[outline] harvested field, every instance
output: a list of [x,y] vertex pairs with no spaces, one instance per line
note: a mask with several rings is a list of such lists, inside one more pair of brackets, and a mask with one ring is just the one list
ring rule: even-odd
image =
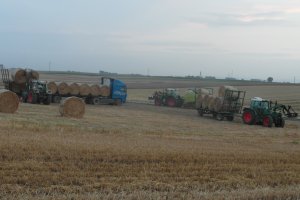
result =
[[86,113],[84,118],[80,120],[60,117],[56,105],[45,106],[39,105],[21,104],[18,112],[14,115],[0,114],[0,197],[24,199],[107,199],[212,199],[234,198],[255,199],[260,198],[271,199],[276,198],[280,199],[290,197],[295,199],[300,197],[300,123],[287,121],[286,129],[276,128],[271,129],[258,126],[248,126],[241,124],[239,118],[232,122],[217,122],[209,118],[199,118],[194,110],[160,107],[129,103],[120,107],[112,106],[86,106]]
[[[249,126],[242,124],[241,119],[237,118],[232,122],[224,121],[220,122],[207,117],[199,118],[195,110],[175,108],[159,107],[140,103],[149,103],[147,97],[158,88],[165,88],[165,83],[159,87],[143,87],[142,83],[128,89],[129,102],[140,102],[138,103],[127,103],[122,106],[100,106],[86,105],[84,119],[62,118],[58,111],[58,103],[49,106],[25,104],[21,103],[17,112],[13,115],[0,113],[0,199],[140,199],[296,199],[300,199],[300,121],[286,121],[286,128],[266,128],[259,126]],[[247,90],[247,99],[256,96],[277,100],[283,103],[289,103],[299,109],[299,86],[285,85],[239,86],[229,83],[223,83],[215,86],[232,85],[242,90]],[[67,77],[66,82],[91,83],[90,77],[83,77],[79,80],[70,80],[75,77]],[[186,87],[191,89],[193,82],[183,84],[179,81],[177,87],[184,92]],[[47,80],[61,81],[66,79],[49,76]]]

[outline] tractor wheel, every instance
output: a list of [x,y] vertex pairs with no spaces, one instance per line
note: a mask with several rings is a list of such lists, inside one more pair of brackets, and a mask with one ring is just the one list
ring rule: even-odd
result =
[[245,110],[243,113],[243,117],[242,115],[243,121],[244,123],[249,125],[253,125],[255,121],[255,115],[253,111],[249,110]]
[[167,97],[166,101],[166,105],[169,107],[175,107],[177,103],[176,104],[176,99],[174,97],[170,96],[168,97]]
[[161,106],[162,103],[160,98],[155,98],[154,102],[155,106]]
[[33,99],[33,95],[31,91],[30,93],[29,91],[26,102],[31,103],[32,103]]
[[273,120],[271,116],[267,115],[268,116],[264,116],[263,119],[263,126],[266,127],[272,127],[273,125]]

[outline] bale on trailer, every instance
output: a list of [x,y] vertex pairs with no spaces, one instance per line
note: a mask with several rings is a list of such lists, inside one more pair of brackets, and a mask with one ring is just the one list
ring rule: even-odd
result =
[[209,99],[208,105],[208,109],[211,111],[216,111],[214,110],[215,108],[215,101],[216,97],[212,97],[212,95]]
[[9,68],[9,72],[10,76],[9,79],[13,82],[15,82],[17,84],[22,84],[26,83],[26,71],[24,69],[18,68],[11,68],[10,70]]
[[80,84],[79,93],[81,96],[87,96],[91,94],[91,90],[90,86],[86,84],[82,84],[81,86]]
[[73,83],[69,86],[70,88],[70,95],[77,95],[75,96],[79,95],[80,89],[80,88],[79,84],[75,83]]
[[109,87],[105,85],[104,85],[100,87],[100,92],[101,96],[108,97],[110,94],[110,87]]
[[58,93],[61,95],[66,95],[70,93],[70,88],[68,84],[64,82],[61,82],[58,86]]
[[48,83],[47,86],[49,90],[50,90],[52,94],[55,94],[57,92],[58,88],[57,84],[53,81],[52,81]]
[[225,99],[221,97],[217,97],[215,98],[214,99],[214,109],[212,109],[216,112],[219,112],[223,109],[227,109],[225,108],[226,106],[224,100]]
[[72,96],[67,98],[62,101],[59,108],[59,113],[60,111],[61,116],[65,117],[78,118],[83,118],[83,117],[85,113],[85,105],[84,101],[80,98]]
[[228,86],[224,85],[225,86],[221,86],[219,87],[218,96],[220,97],[224,97],[226,93],[227,90],[234,91],[238,91],[238,89],[232,86]]
[[214,98],[210,95],[204,95],[202,106],[204,108],[208,108],[210,100],[212,99],[210,98]]
[[197,94],[205,95],[209,95],[210,94],[209,90],[208,90],[204,88],[201,88],[197,90]]
[[15,113],[17,111],[19,104],[19,99],[17,95],[13,92],[8,90],[2,89],[0,91],[0,112],[7,113]]
[[90,87],[91,89],[91,95],[94,96],[99,96],[101,94],[101,90],[99,85],[98,84],[94,84]]

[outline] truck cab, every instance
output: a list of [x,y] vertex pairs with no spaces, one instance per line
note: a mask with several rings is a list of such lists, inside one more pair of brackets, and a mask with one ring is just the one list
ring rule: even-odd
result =
[[120,80],[115,79],[107,77],[102,77],[101,80],[101,85],[105,85],[109,87],[111,91],[110,92],[111,96],[110,98],[117,104],[121,104],[126,102],[127,96],[127,87],[125,83]]

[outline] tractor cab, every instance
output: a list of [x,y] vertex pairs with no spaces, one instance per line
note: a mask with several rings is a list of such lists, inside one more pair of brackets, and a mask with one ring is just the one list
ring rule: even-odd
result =
[[178,91],[176,89],[172,88],[166,88],[165,91],[166,94],[171,96],[175,96],[178,95]]

